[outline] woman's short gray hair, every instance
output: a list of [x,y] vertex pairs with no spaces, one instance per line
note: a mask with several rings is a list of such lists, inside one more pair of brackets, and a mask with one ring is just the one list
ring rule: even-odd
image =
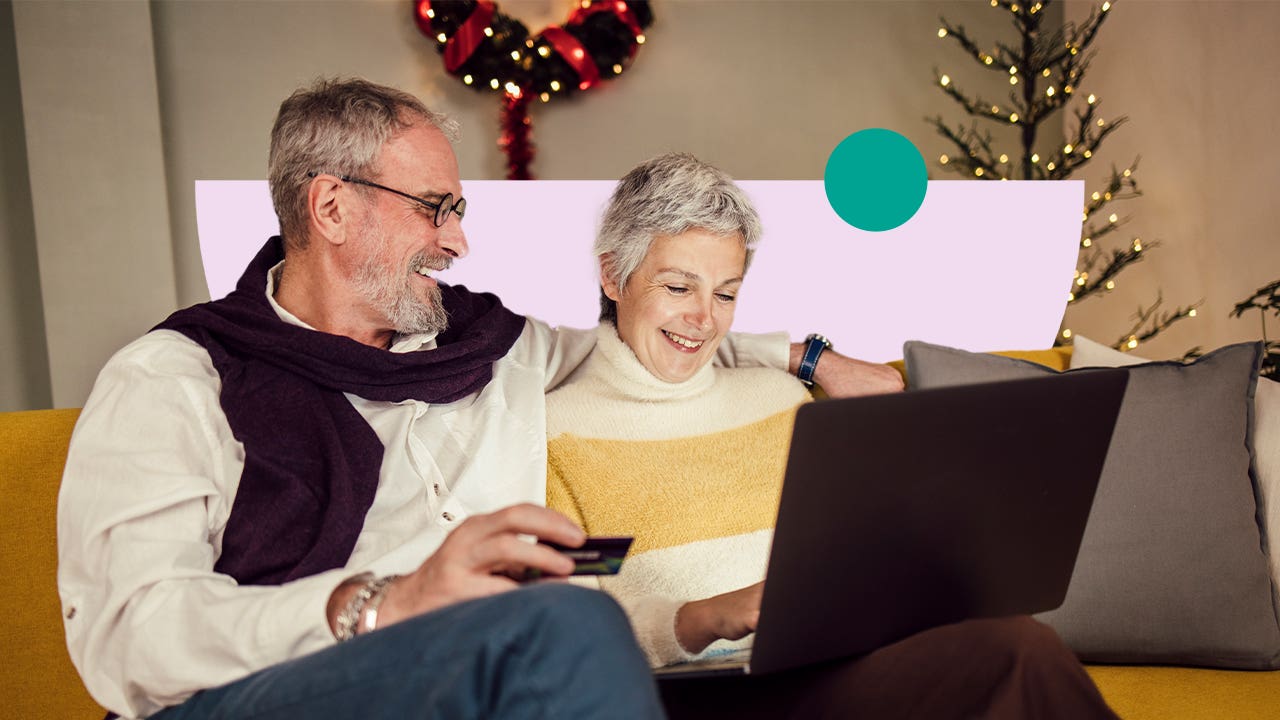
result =
[[393,135],[423,121],[439,130],[451,141],[457,141],[458,124],[443,114],[431,111],[416,98],[408,93],[361,79],[320,79],[310,87],[297,90],[281,104],[271,135],[268,174],[273,204],[287,245],[302,247],[306,245],[308,172],[317,172],[367,177],[374,175],[374,165],[383,146]]
[[[762,232],[758,215],[749,198],[727,173],[686,153],[668,153],[649,160],[631,170],[619,182],[606,208],[594,245],[594,253],[617,286],[622,289],[642,262],[655,238],[680,234],[692,229],[700,229],[714,234],[740,236],[746,252],[743,271],[747,270]],[[601,290],[601,320],[617,321],[617,306]]]

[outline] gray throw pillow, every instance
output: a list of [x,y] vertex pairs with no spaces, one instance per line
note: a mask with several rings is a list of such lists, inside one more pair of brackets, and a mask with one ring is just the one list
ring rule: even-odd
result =
[[[1084,661],[1192,665],[1254,669],[1280,668],[1280,628],[1272,601],[1273,588],[1262,546],[1248,440],[1261,345],[1248,343],[1223,347],[1191,363],[1157,362],[1128,367],[1130,378],[1064,606],[1041,616]],[[1034,377],[1055,371],[1028,362],[912,341],[903,346],[909,386],[914,389]]]

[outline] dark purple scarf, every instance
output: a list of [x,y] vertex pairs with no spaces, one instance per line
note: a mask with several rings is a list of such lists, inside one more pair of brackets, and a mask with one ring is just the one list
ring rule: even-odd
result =
[[244,445],[246,460],[215,570],[236,578],[242,584],[278,584],[346,565],[376,492],[383,454],[381,441],[342,393],[378,401],[415,400],[447,404],[482,389],[492,377],[492,363],[505,355],[523,330],[525,319],[507,310],[495,296],[440,284],[443,302],[450,319],[448,329],[437,338],[437,349],[395,354],[345,338],[284,323],[268,303],[265,292],[268,271],[284,258],[282,240],[273,236],[253,259],[233,292],[224,299],[179,310],[154,329],[176,330],[206,348],[222,381],[220,402],[235,438]]

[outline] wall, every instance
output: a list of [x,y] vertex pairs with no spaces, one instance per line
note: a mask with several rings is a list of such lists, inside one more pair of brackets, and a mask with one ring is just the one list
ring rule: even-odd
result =
[[[38,272],[49,350],[52,403],[64,406],[82,403],[97,369],[110,353],[172,309],[207,297],[196,243],[192,182],[197,179],[263,178],[269,128],[280,99],[320,75],[362,75],[407,89],[457,116],[465,128],[459,151],[463,178],[501,178],[503,161],[496,147],[497,102],[444,75],[439,55],[410,22],[408,3],[335,1],[320,3],[204,2],[16,3],[16,32],[38,263],[5,255],[2,278]],[[568,102],[534,108],[535,172],[544,179],[614,178],[640,160],[665,149],[691,150],[745,179],[820,178],[828,151],[846,134],[866,126],[890,127],[907,135],[931,162],[948,147],[922,119],[939,113],[956,125],[966,120],[932,83],[934,66],[998,98],[1003,87],[936,34],[940,13],[990,41],[1008,37],[1008,17],[980,2],[657,0],[655,22],[634,66],[618,81]],[[1132,204],[1133,229],[1166,245],[1123,276],[1113,296],[1073,307],[1068,319],[1074,329],[1107,341],[1124,329],[1126,315],[1161,288],[1170,304],[1206,299],[1199,318],[1184,323],[1142,350],[1161,357],[1257,335],[1257,321],[1230,321],[1224,316],[1236,299],[1280,275],[1280,245],[1267,236],[1280,211],[1268,196],[1277,172],[1263,162],[1280,113],[1280,97],[1271,91],[1280,54],[1262,43],[1280,15],[1278,4],[1245,2],[1122,2],[1104,28],[1087,88],[1132,122],[1110,139],[1096,170],[1141,152],[1144,198]],[[563,0],[504,0],[503,8],[531,22],[564,14]],[[0,319],[0,348],[40,324],[31,308],[20,332]],[[23,175],[6,160],[3,193]],[[16,306],[8,286],[0,296],[0,317]],[[1067,15],[1079,17],[1088,5],[1068,0]]]
[[45,407],[52,403],[34,234],[14,31],[12,3],[0,1],[0,411]]
[[143,3],[69,3],[17,2],[13,13],[39,274],[53,403],[57,408],[82,405],[97,372],[114,351],[162,319],[176,304],[162,157],[149,6]]
[[[1274,30],[1280,23],[1280,2],[1120,2],[1103,28],[1086,89],[1101,98],[1106,117],[1128,115],[1130,124],[1111,135],[1088,177],[1101,184],[1112,162],[1121,167],[1140,154],[1138,177],[1143,197],[1117,204],[1119,215],[1133,218],[1121,231],[1126,241],[1134,236],[1163,243],[1148,257],[1120,275],[1111,297],[1089,299],[1068,313],[1067,324],[1101,341],[1113,341],[1127,331],[1129,315],[1163,295],[1167,308],[1204,301],[1196,318],[1184,320],[1135,352],[1154,358],[1177,357],[1196,346],[1209,350],[1231,342],[1260,339],[1258,312],[1239,319],[1227,318],[1232,306],[1258,288],[1280,278],[1280,204],[1273,199],[1280,182],[1280,168],[1272,151],[1280,126],[1280,94],[1275,91],[1280,65]],[[1067,7],[1070,18],[1086,16],[1089,4],[1074,1]],[[1280,324],[1273,318],[1268,327],[1270,338],[1280,337]]]

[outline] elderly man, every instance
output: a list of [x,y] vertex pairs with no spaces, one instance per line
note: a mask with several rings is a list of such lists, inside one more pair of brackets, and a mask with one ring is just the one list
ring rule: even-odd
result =
[[[558,330],[511,313],[493,296],[441,285],[431,276],[468,252],[460,222],[466,210],[448,121],[400,91],[359,81],[321,82],[283,102],[272,135],[268,175],[283,237],[268,240],[228,298],[182,310],[116,354],[103,369],[74,433],[59,505],[59,584],[70,654],[94,698],[124,717],[654,717],[662,714],[648,671],[619,609],[603,595],[561,584],[521,586],[514,580],[530,568],[555,576],[569,573],[573,562],[526,536],[577,546],[582,530],[545,507],[544,392],[565,377],[590,350],[592,335]],[[817,378],[845,393],[893,386],[895,379],[833,354],[819,365]],[[788,347],[778,338],[738,337],[725,351],[739,363],[788,364]]]

